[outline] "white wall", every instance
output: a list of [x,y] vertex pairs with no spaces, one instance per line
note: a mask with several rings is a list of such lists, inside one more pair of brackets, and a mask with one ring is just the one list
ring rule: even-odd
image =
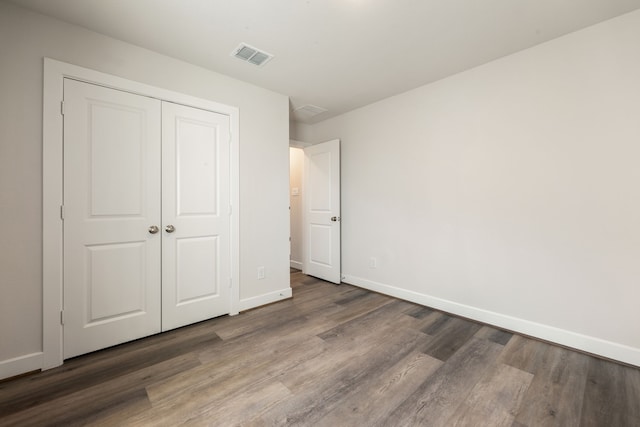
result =
[[[240,111],[240,296],[242,309],[283,298],[279,293],[290,291],[289,283],[288,238],[289,232],[288,189],[289,145],[288,101],[286,97],[168,57],[0,2],[0,217],[3,227],[0,243],[0,378],[11,371],[11,359],[40,352],[42,348],[42,91],[43,57],[48,57],[163,88],[238,107]],[[257,280],[257,266],[265,266],[266,279]]]
[[[302,269],[303,256],[302,252],[303,222],[302,224],[303,206],[302,200],[303,196],[303,179],[304,157],[304,149],[291,147],[290,150],[290,187],[289,191],[290,197],[290,233],[291,241],[290,266],[298,269]],[[294,189],[297,189],[298,195],[294,195]]]
[[[640,10],[312,126],[296,128],[296,137],[313,143],[340,137],[342,142],[343,266],[347,281],[640,366],[640,140]],[[370,256],[378,259],[378,269],[369,268]]]
[[291,121],[290,124],[290,138],[296,142],[296,144],[302,144],[311,145],[310,143],[306,143],[302,141],[309,141],[312,137],[313,125],[308,124],[304,123]]

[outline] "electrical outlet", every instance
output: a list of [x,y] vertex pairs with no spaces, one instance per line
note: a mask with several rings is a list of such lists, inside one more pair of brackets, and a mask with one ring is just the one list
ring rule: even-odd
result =
[[259,266],[257,272],[257,278],[260,280],[265,278],[265,267],[263,266]]
[[369,261],[369,267],[373,269],[377,268],[378,264],[377,258],[373,257],[371,257]]

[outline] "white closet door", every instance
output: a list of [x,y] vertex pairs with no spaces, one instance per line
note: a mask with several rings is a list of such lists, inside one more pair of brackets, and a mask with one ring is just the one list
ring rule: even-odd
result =
[[64,359],[159,332],[161,327],[160,253],[162,233],[150,234],[149,227],[160,226],[161,101],[77,81],[65,79],[64,88]]
[[163,190],[162,213],[163,220],[162,287],[163,291],[162,312],[162,329],[167,330],[228,313],[230,312],[230,189],[230,149],[230,122],[228,116],[185,106],[162,102],[162,148]]

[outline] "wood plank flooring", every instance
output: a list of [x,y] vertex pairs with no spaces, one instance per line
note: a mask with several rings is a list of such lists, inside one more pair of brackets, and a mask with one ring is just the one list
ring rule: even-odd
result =
[[252,310],[235,317],[222,317],[69,360],[60,368],[0,382],[0,426],[63,426],[86,425],[125,426],[276,426],[280,425],[357,426],[640,426],[640,370],[596,358],[344,284],[337,286],[292,271],[293,299]]

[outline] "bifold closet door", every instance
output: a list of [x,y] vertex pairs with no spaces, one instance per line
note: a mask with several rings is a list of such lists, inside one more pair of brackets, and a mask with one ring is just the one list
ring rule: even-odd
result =
[[162,274],[162,329],[167,330],[225,314],[230,313],[230,283],[231,273],[230,262],[230,125],[228,116],[172,103],[162,102],[162,163],[163,189],[162,212],[163,223]]
[[155,99],[72,80],[64,79],[64,205],[62,210],[64,221],[64,312],[64,359],[156,333],[161,330],[161,233],[154,231],[161,226],[161,102]]

